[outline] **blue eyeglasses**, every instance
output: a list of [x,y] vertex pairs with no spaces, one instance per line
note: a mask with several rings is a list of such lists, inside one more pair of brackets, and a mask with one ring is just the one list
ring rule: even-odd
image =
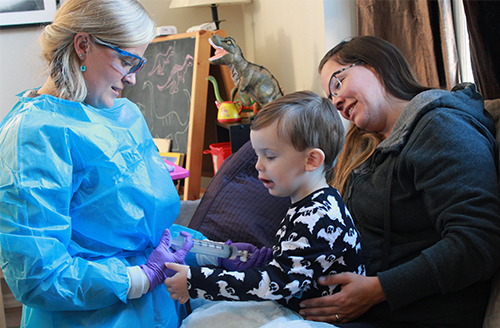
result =
[[117,52],[121,56],[120,58],[122,62],[122,66],[125,75],[129,76],[136,73],[142,69],[146,62],[146,58],[141,57],[126,51],[117,47],[104,42],[95,37],[92,38],[96,41],[96,43],[107,47]]
[[337,71],[332,74],[329,83],[329,94],[328,99],[333,100],[333,97],[337,97],[340,92],[342,87],[342,83],[337,77],[337,75],[352,67],[357,65],[361,63],[355,63],[338,71]]

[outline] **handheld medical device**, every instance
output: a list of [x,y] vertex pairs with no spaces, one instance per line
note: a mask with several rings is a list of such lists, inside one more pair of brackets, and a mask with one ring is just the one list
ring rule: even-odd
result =
[[[247,251],[240,251],[236,246],[223,244],[224,243],[207,240],[203,240],[193,239],[193,246],[189,252],[194,253],[215,256],[221,258],[234,259],[238,256],[242,262],[246,262],[252,254]],[[170,246],[176,250],[182,247],[185,241],[185,237],[180,235],[172,238]]]

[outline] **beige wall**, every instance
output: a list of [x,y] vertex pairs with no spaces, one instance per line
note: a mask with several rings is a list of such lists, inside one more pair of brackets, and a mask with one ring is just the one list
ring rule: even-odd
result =
[[268,68],[278,80],[285,93],[306,89],[321,92],[321,88],[316,70],[319,59],[325,52],[325,38],[323,4],[323,0],[253,0],[252,4],[246,6],[244,13],[246,54],[247,59]]
[[[16,102],[17,98],[15,95],[27,89],[38,87],[44,83],[46,76],[43,70],[44,64],[40,57],[40,48],[37,42],[43,28],[37,27],[17,27],[13,28],[0,29],[0,120],[4,117]],[[211,11],[209,7],[169,9],[170,0],[139,0],[153,17],[157,25],[173,25],[177,27],[179,33],[185,32],[189,27],[211,21]],[[225,30],[238,41],[244,42],[243,15],[243,5],[223,6],[218,7],[219,19],[227,21],[221,23],[221,28]]]
[[[242,49],[246,59],[252,62],[266,67],[278,80],[285,93],[308,89],[323,94],[316,69],[319,61],[328,49],[345,38],[355,34],[355,0],[253,0],[250,5],[218,6],[219,18],[227,21],[221,23],[221,29],[225,29],[229,36],[233,37]],[[185,32],[188,27],[206,22],[211,20],[211,13],[209,7],[199,7],[175,9],[168,9],[169,0],[141,0],[145,7],[155,15],[155,20],[158,25],[176,25],[179,32]]]
[[[241,47],[247,60],[268,68],[278,80],[286,93],[307,89],[322,93],[316,69],[318,63],[328,47],[353,34],[352,22],[355,18],[353,8],[355,0],[254,0],[250,5],[220,6],[218,9],[221,26]],[[39,57],[40,51],[37,41],[41,29],[34,27],[0,29],[0,118],[4,117],[16,101],[16,94],[26,89],[40,86],[45,80],[42,70],[43,64]],[[175,25],[180,33],[185,32],[188,28],[211,20],[211,12],[209,7],[169,9],[170,0],[139,0],[153,16],[157,25]],[[324,8],[328,9],[327,15]]]
[[[176,26],[178,33],[184,33],[189,27],[211,21],[212,19],[211,10],[208,6],[184,8],[169,9],[170,0],[139,0],[152,16],[158,26],[169,25]],[[225,20],[220,24],[220,28],[225,30],[237,40],[244,39],[243,22],[243,14],[244,6],[240,5],[228,6],[228,5],[218,7],[218,15],[220,20]]]
[[42,29],[35,27],[24,27],[22,28],[10,28],[0,30],[0,119],[4,117],[16,102],[17,98],[15,95],[27,89],[39,86],[45,81],[45,77],[42,71],[42,61],[40,55],[40,48],[38,44],[38,39]]

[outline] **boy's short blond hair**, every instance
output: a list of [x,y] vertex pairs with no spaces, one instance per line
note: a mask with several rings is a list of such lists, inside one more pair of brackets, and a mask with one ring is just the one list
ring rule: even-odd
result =
[[318,148],[322,150],[325,154],[325,172],[330,171],[333,167],[336,158],[342,149],[345,138],[343,125],[339,115],[334,105],[326,98],[322,97],[311,91],[299,91],[281,97],[264,106],[256,116],[251,126],[251,130],[258,130],[266,127],[276,122],[278,138],[291,143],[296,150],[303,151],[307,149]]

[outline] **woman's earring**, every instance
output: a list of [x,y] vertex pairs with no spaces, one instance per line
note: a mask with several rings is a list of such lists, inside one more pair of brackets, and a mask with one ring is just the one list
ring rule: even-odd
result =
[[[80,67],[81,72],[85,72],[86,70],[86,66],[82,64]],[[80,52],[79,57],[82,58],[83,54],[81,53]]]

